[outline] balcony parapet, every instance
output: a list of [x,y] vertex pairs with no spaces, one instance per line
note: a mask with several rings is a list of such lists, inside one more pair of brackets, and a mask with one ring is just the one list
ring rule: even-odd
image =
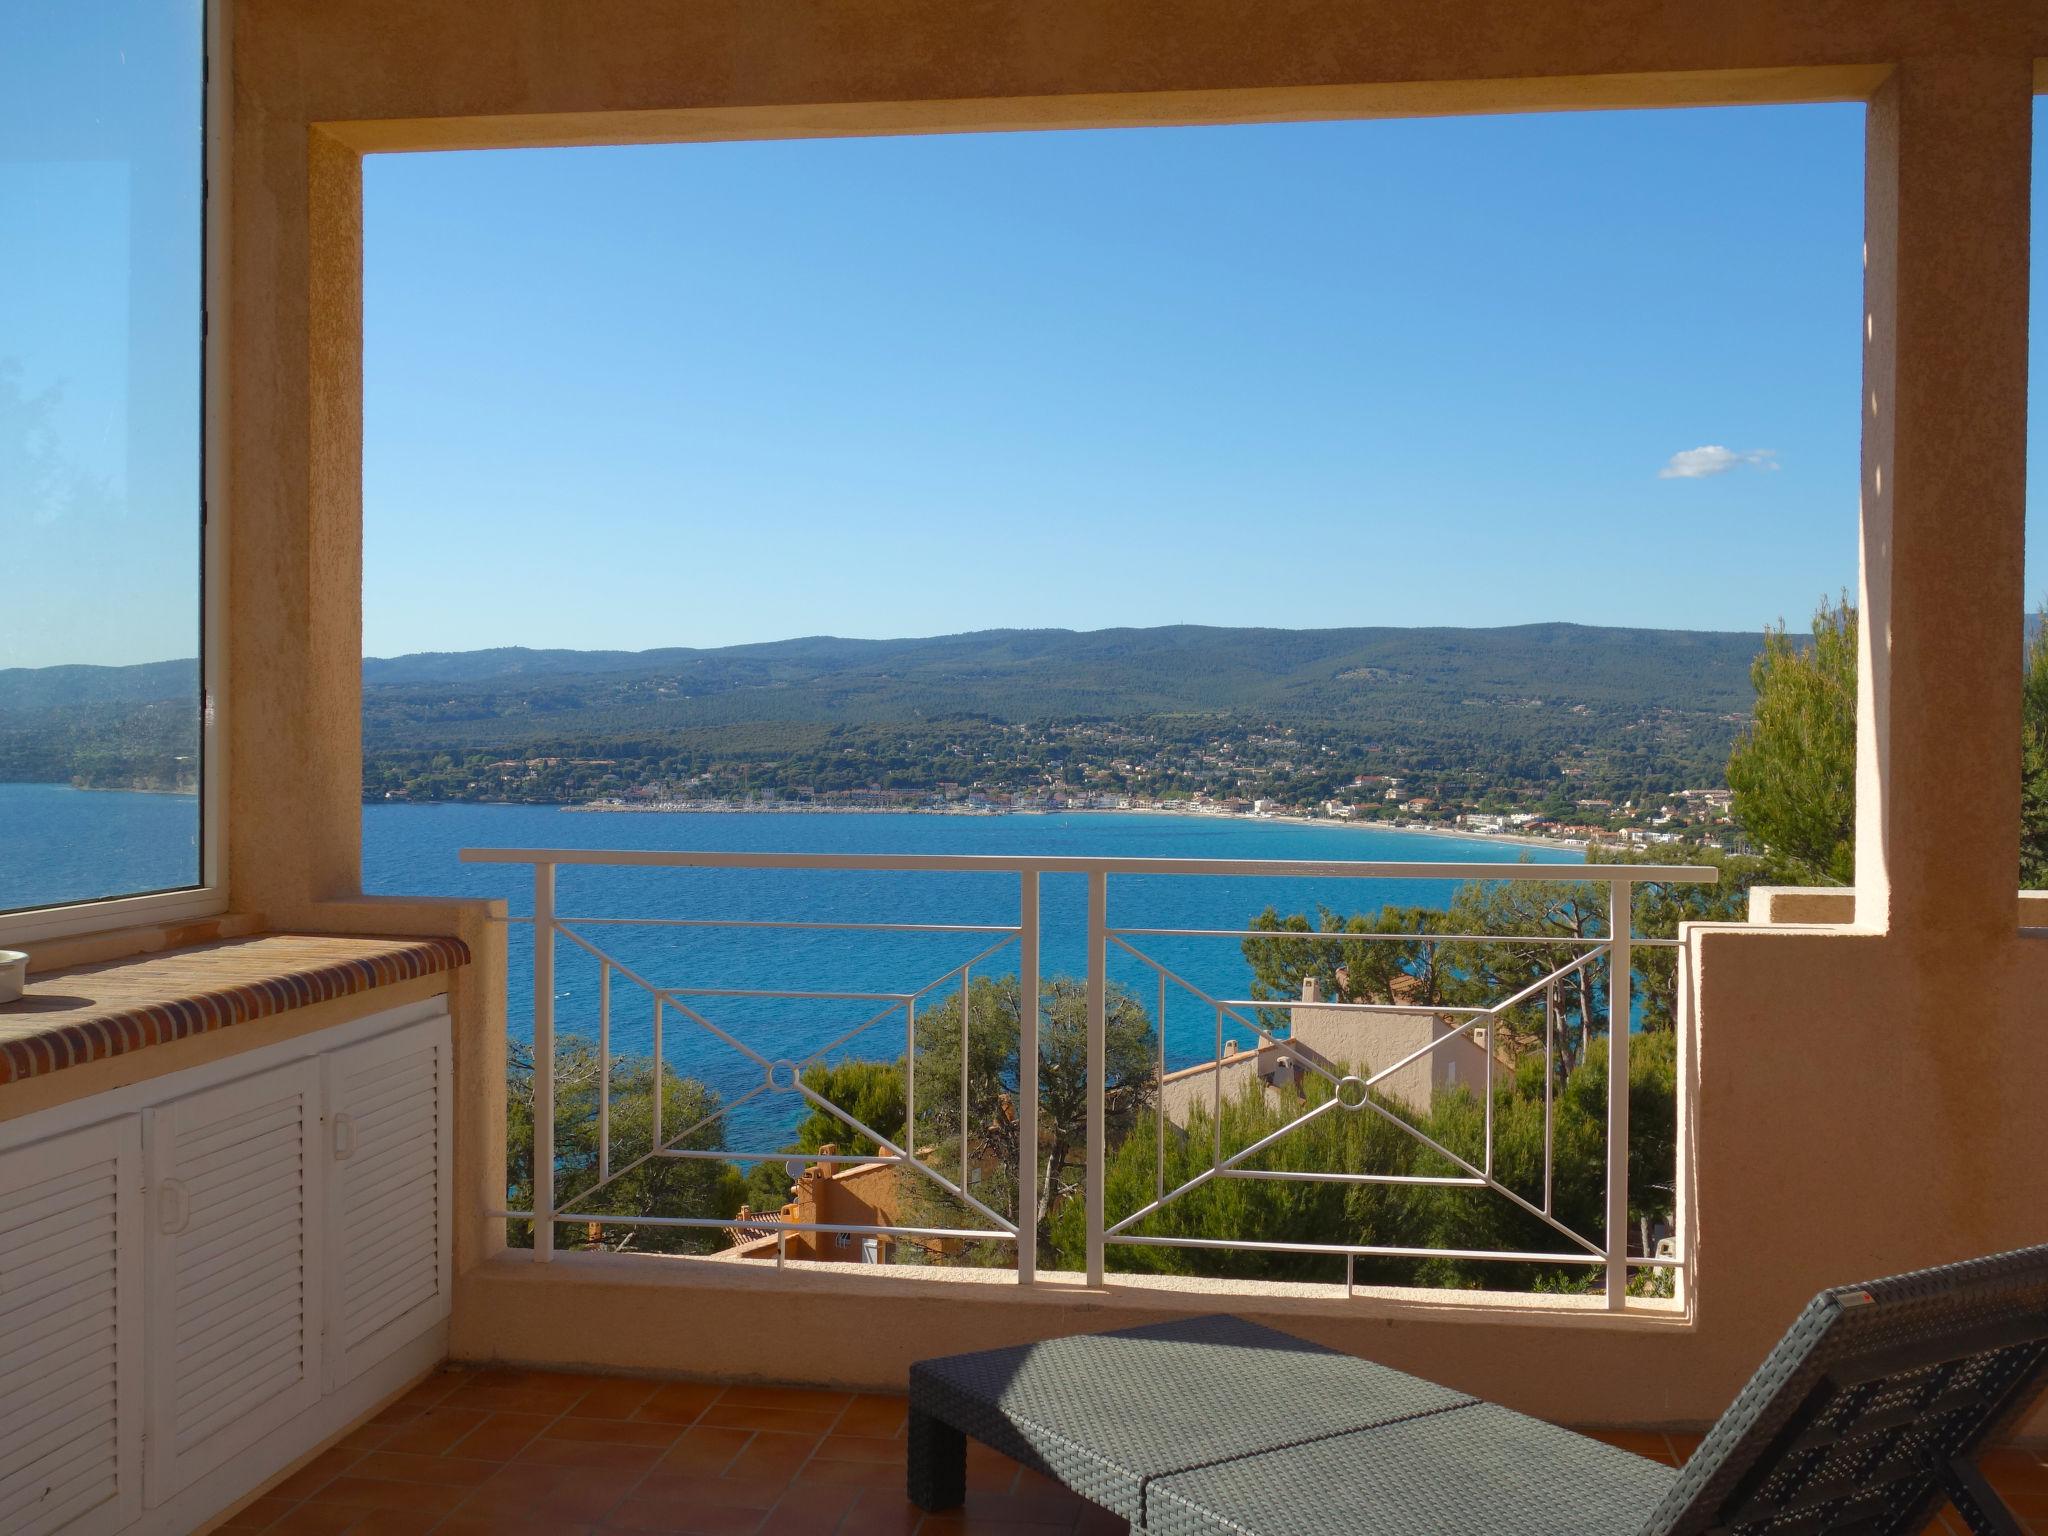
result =
[[[1749,923],[1760,926],[1846,926],[1856,922],[1856,893],[1853,887],[1783,887],[1755,886],[1750,889]],[[2017,894],[2017,923],[2021,930],[2048,930],[2048,891],[2020,890]]]

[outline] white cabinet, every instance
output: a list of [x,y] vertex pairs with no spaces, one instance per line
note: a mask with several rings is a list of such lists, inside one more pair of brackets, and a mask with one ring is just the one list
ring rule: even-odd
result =
[[146,1245],[150,1309],[145,1327],[149,1384],[145,1486],[149,1504],[159,1503],[316,1402],[321,1390],[322,1175],[320,1063],[306,1059],[173,1101],[143,1114],[151,1217]]
[[132,1117],[0,1152],[0,1531],[31,1536],[60,1531],[101,1535],[126,1525],[139,1511],[140,1383],[140,1148],[137,1122]]
[[438,1003],[411,1006],[0,1125],[0,1532],[7,1536],[175,1536],[256,1487],[442,1357],[450,1290],[452,1065],[448,1015]]
[[416,1027],[330,1052],[322,1058],[331,1150],[326,1237],[326,1363],[330,1385],[341,1385],[449,1311],[452,1172],[449,1157],[452,1099],[448,1035]]

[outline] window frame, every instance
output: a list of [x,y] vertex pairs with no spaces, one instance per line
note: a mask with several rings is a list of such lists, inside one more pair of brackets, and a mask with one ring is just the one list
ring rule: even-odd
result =
[[232,72],[226,6],[219,0],[200,0],[202,31],[201,393],[199,514],[200,676],[200,864],[197,884],[163,891],[105,897],[0,913],[0,948],[137,926],[197,920],[229,911],[227,864],[226,662],[227,656],[227,484],[225,412],[227,363],[229,132]]

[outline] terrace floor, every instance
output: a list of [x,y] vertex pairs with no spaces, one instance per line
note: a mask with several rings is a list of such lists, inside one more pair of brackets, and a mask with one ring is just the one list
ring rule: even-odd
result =
[[[678,1533],[685,1536],[1081,1536],[1124,1531],[1123,1523],[1005,1457],[970,1442],[968,1502],[963,1510],[924,1516],[904,1498],[906,1407],[901,1397],[449,1366],[216,1528],[222,1531],[368,1536],[597,1536],[613,1532]],[[2048,1536],[2048,1462],[2031,1453],[2005,1450],[1987,1459],[1986,1470],[2034,1536]],[[1601,1439],[1676,1465],[1697,1444],[1697,1437],[1595,1431]],[[1967,1528],[1950,1513],[1931,1529],[1960,1536]]]

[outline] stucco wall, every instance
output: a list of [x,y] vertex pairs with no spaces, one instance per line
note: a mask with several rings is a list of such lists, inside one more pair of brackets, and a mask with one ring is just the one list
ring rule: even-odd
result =
[[[1645,0],[1357,5],[1353,0],[773,0],[591,1],[237,0],[234,9],[228,401],[230,879],[236,904],[288,927],[461,934],[478,958],[457,989],[460,1213],[454,1346],[462,1355],[890,1385],[914,1355],[1225,1303],[1528,1409],[1581,1422],[1700,1422],[1717,1410],[1800,1299],[1823,1283],[2044,1237],[2041,1033],[2048,964],[2013,923],[2019,579],[2023,510],[2030,89],[2048,42],[2048,0],[1868,0],[1856,5],[1733,0],[1705,9]],[[1804,99],[1870,100],[1862,518],[1865,692],[1856,922],[1831,932],[1716,928],[1690,934],[1698,1009],[1681,1050],[1688,1167],[1680,1205],[1696,1266],[1684,1316],[1614,1318],[1526,1302],[1486,1307],[1455,1298],[1232,1298],[1124,1284],[1091,1296],[1056,1281],[1029,1295],[991,1281],[785,1274],[648,1260],[535,1265],[506,1254],[484,1212],[502,1195],[503,937],[480,904],[359,901],[361,152],[435,147],[1221,121]]]

